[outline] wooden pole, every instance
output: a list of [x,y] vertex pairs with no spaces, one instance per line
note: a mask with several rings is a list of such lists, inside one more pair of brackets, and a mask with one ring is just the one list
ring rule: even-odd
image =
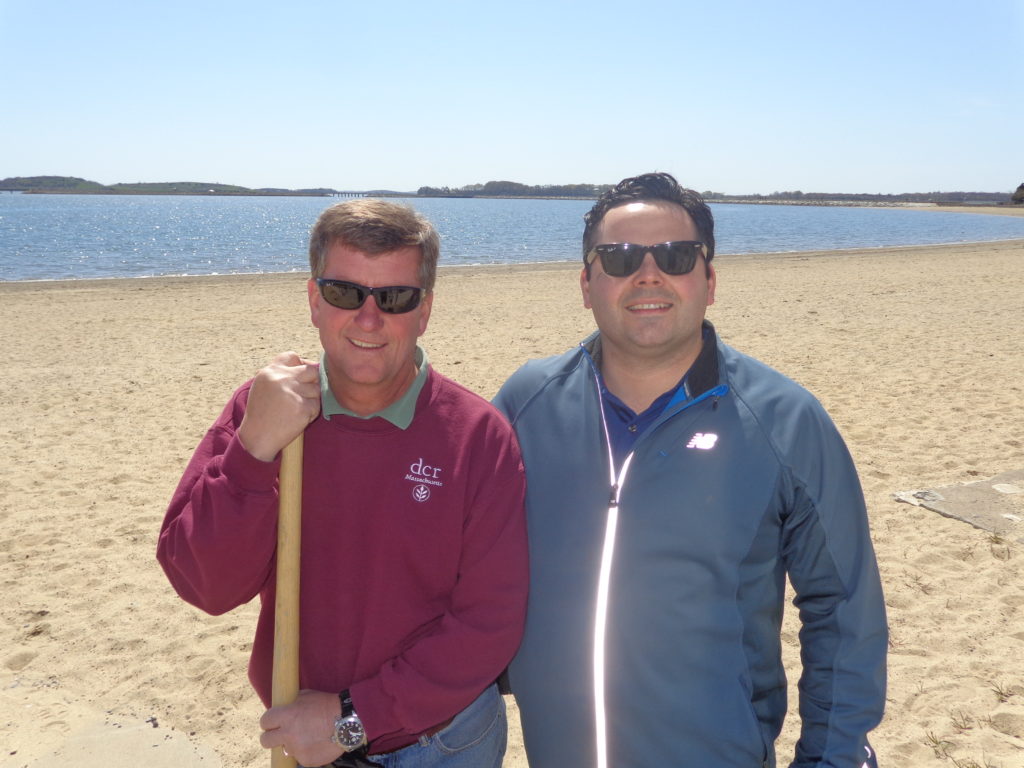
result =
[[[303,435],[301,434],[283,449],[279,481],[279,505],[274,643],[272,689],[272,706],[280,706],[292,703],[297,696],[299,688],[299,590],[303,449]],[[271,754],[271,768],[296,768],[295,758],[284,754],[282,747],[275,747]]]

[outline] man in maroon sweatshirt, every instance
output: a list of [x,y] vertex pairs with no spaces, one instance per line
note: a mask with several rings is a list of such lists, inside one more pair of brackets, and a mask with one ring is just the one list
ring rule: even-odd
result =
[[506,742],[505,704],[493,683],[516,651],[522,633],[528,580],[522,460],[511,428],[487,402],[431,369],[418,340],[428,326],[440,241],[432,225],[412,209],[389,202],[358,199],[327,208],[314,227],[310,242],[309,307],[324,350],[318,362],[284,352],[237,390],[197,448],[172,499],[160,533],[157,556],[174,588],[185,600],[212,614],[224,613],[259,596],[261,606],[249,668],[251,682],[267,707],[270,701],[274,614],[277,483],[281,449],[304,431],[300,638],[300,695],[294,704],[269,709],[261,719],[263,747],[283,746],[303,766],[379,764],[388,768],[500,766]]

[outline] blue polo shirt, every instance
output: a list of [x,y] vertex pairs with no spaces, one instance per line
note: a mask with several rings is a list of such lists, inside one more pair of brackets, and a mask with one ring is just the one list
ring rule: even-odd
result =
[[[603,376],[599,373],[602,404],[607,425],[613,458],[617,468],[621,466],[626,456],[631,452],[636,441],[641,434],[654,423],[667,408],[690,397],[687,387],[688,370],[677,384],[654,400],[649,407],[639,414],[636,413],[606,387]],[[709,333],[706,328],[703,333],[703,341],[707,344]]]
[[650,406],[638,415],[615,395],[608,390],[602,375],[601,382],[602,404],[608,429],[615,466],[620,468],[625,458],[632,450],[636,440],[661,414],[678,393],[685,393],[685,374],[678,384],[655,399]]

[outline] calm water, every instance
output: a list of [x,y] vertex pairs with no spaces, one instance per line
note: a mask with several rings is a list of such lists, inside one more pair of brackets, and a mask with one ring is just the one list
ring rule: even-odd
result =
[[[329,198],[259,197],[82,196],[0,194],[0,280],[23,280],[306,271],[308,230],[322,209],[338,200]],[[779,252],[982,241],[1024,238],[1024,218],[880,208],[731,205],[713,205],[719,254]],[[405,200],[433,220],[442,237],[442,265],[529,263],[578,259],[583,216],[593,201],[457,199],[409,199]]]

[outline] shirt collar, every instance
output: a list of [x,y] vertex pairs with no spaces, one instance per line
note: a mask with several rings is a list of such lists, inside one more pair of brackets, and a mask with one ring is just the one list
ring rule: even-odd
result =
[[417,345],[415,350],[414,359],[418,372],[414,380],[403,395],[397,400],[383,409],[365,416],[359,415],[339,404],[329,385],[325,354],[321,354],[320,367],[321,413],[328,421],[332,415],[340,414],[366,420],[376,417],[385,419],[400,429],[407,429],[414,418],[417,399],[425,383],[429,368],[429,361],[425,350]]

